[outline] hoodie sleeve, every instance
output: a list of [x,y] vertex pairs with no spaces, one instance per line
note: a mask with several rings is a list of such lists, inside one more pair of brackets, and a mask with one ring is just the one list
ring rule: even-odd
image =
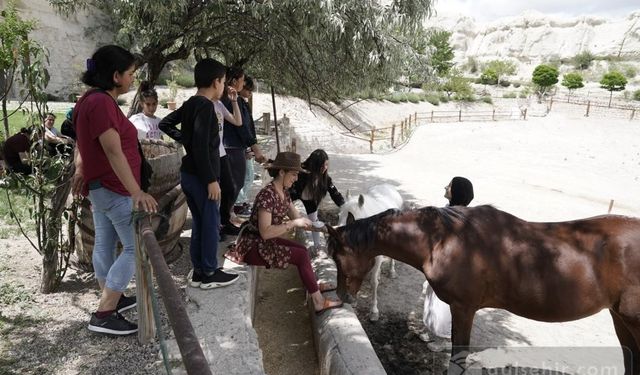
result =
[[327,189],[332,199],[337,206],[342,206],[345,202],[345,201],[342,195],[335,186],[332,181],[331,177],[328,177],[328,189]]
[[180,130],[175,125],[182,123],[183,118],[182,117],[183,107],[180,107],[162,119],[158,125],[161,130],[171,138],[177,142],[182,144],[182,134]]
[[202,182],[208,184],[212,182],[219,181],[220,174],[219,137],[219,131],[217,126],[212,126],[212,124],[218,124],[213,105],[211,102],[210,105],[201,106],[194,117],[193,135],[191,141],[191,146],[194,163],[197,169],[197,174]]

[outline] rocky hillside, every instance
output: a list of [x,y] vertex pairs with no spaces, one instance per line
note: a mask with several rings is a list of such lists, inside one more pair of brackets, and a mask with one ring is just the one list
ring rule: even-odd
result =
[[566,61],[580,52],[589,51],[599,60],[604,61],[616,60],[622,62],[637,65],[640,61],[640,9],[621,19],[609,19],[593,16],[583,16],[569,19],[552,17],[535,11],[529,11],[515,17],[510,17],[483,24],[464,16],[451,16],[435,17],[427,23],[427,27],[438,27],[453,33],[452,38],[457,62],[464,64],[470,56],[480,62],[495,59],[509,59],[520,64],[519,76],[528,77],[535,66],[540,63],[552,60]]

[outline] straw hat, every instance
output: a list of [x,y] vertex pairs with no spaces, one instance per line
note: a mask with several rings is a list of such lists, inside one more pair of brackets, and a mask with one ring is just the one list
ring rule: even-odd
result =
[[305,173],[310,173],[301,167],[301,158],[299,154],[292,152],[280,152],[272,162],[266,164],[265,167],[267,169],[275,169],[290,170],[294,170]]

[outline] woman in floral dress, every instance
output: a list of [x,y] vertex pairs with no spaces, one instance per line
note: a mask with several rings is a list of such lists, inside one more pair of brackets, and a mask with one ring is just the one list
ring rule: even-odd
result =
[[[331,300],[323,297],[322,292],[335,289],[327,284],[318,285],[306,248],[299,243],[280,237],[287,234],[292,229],[296,227],[311,229],[311,221],[307,218],[301,216],[292,203],[288,190],[297,179],[299,172],[306,172],[301,167],[300,155],[292,152],[280,152],[274,161],[266,167],[273,180],[260,191],[255,199],[248,225],[239,236],[235,247],[229,250],[225,256],[234,262],[266,267],[285,268],[290,264],[294,264],[297,268],[301,279],[307,292],[311,295],[316,313],[320,313],[324,311],[342,306],[342,302],[338,300]],[[290,220],[285,222],[285,218],[289,216]]]

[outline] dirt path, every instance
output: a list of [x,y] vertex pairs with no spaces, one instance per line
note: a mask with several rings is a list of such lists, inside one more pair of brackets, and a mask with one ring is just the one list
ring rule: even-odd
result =
[[260,268],[258,276],[258,289],[256,301],[254,325],[263,354],[263,361],[265,372],[270,375],[282,375],[319,374],[317,359],[314,346],[309,311],[305,303],[305,292],[301,283],[295,267],[290,267],[285,270]]

